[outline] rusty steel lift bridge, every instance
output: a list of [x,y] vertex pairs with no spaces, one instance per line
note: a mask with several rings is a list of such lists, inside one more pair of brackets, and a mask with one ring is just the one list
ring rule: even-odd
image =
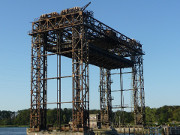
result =
[[[145,106],[144,91],[143,68],[143,55],[144,55],[141,44],[135,40],[131,39],[101,22],[93,17],[93,12],[85,10],[86,6],[82,8],[76,7],[64,10],[59,13],[55,12],[42,15],[32,23],[32,31],[28,34],[32,36],[31,63],[31,97],[30,120],[30,127],[31,131],[38,131],[47,129],[46,121],[47,105],[47,80],[52,79],[56,79],[57,81],[57,103],[57,113],[58,127],[61,127],[61,104],[65,102],[61,102],[61,78],[72,77],[72,97],[73,95],[72,104],[72,129],[75,131],[83,130],[82,131],[88,130],[90,125],[89,120],[89,64],[90,64],[100,67],[100,107],[101,115],[100,119],[102,124],[110,124],[112,117],[112,108],[111,85],[111,70],[115,69],[132,68],[133,97],[134,121],[136,125],[145,125]],[[57,77],[47,78],[47,57],[51,55],[57,55]],[[61,76],[61,55],[72,59],[72,76]],[[124,108],[121,102],[120,108]],[[122,88],[120,92],[123,92]]]

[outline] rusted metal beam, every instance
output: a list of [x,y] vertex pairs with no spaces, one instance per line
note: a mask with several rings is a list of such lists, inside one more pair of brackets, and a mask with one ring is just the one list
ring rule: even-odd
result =
[[101,122],[102,126],[110,126],[112,121],[112,105],[111,88],[111,75],[110,70],[104,69],[105,68],[100,68],[100,87],[99,85],[100,91],[100,110]]
[[[144,91],[142,55],[143,55],[142,46],[139,42],[124,35],[94,18],[92,12],[84,10],[81,8],[75,7],[69,9],[63,10],[60,14],[55,12],[42,15],[32,23],[32,31],[28,34],[32,36],[31,69],[31,101],[30,124],[30,128],[35,131],[38,131],[46,128],[47,93],[47,80],[53,79],[57,79],[57,116],[59,129],[61,126],[61,102],[61,79],[71,77],[72,77],[72,93],[73,97],[72,100],[73,112],[72,114],[73,130],[87,130],[89,127],[89,64],[92,64],[102,68],[106,69],[106,94],[103,94],[104,84],[100,85],[101,89],[102,99],[106,98],[107,102],[106,106],[108,107],[103,115],[107,114],[109,124],[111,121],[111,115],[112,103],[110,83],[111,85],[110,76],[110,70],[113,69],[132,67],[133,80],[135,123],[138,124],[143,124],[145,119],[144,110],[145,105],[144,100]],[[52,55],[57,55],[57,76],[48,78],[47,75],[47,57]],[[72,59],[72,75],[68,76],[61,76],[61,55]],[[120,89],[122,93],[124,90]]]
[[31,54],[33,56],[31,60],[31,100],[30,119],[30,126],[31,130],[38,131],[42,129],[46,129],[46,116],[47,104],[46,106],[47,98],[47,81],[43,79],[46,78],[47,78],[47,60],[46,53],[47,53],[45,49],[47,42],[47,38],[46,40],[45,34],[37,34],[37,35],[32,37],[32,41]]
[[130,58],[134,61],[135,61],[135,63],[133,67],[132,68],[132,73],[133,89],[133,97],[134,113],[134,123],[137,125],[144,125],[146,124],[145,119],[145,103],[144,86],[143,69],[143,56],[141,55],[137,56],[134,56]]

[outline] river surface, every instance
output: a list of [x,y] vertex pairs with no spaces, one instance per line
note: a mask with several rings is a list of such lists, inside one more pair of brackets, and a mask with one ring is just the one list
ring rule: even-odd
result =
[[26,127],[3,127],[1,128],[0,129],[0,135],[26,135]]

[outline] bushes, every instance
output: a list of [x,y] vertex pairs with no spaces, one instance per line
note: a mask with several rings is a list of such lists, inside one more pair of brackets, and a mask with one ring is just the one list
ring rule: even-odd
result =
[[[146,123],[150,125],[157,124],[176,124],[180,123],[180,106],[165,106],[158,108],[154,108],[146,107],[145,111],[146,115]],[[18,112],[6,111],[0,111],[0,125],[2,126],[6,126],[10,125],[14,126],[29,125],[30,119],[30,109],[26,109],[24,110],[19,110]],[[47,112],[47,125],[56,125],[57,123],[57,109],[48,109]],[[69,109],[65,108],[61,110],[61,123],[64,124],[68,124],[68,123],[72,118],[72,109]],[[133,123],[133,113],[129,112],[124,112],[124,116],[125,123]],[[122,112],[118,111],[113,113],[113,120],[116,124],[117,123],[119,122],[120,114]],[[98,113],[101,111],[97,110],[90,110],[90,113]]]
[[[23,110],[19,110],[18,112],[6,111],[0,111],[0,125],[3,126],[9,125],[16,126],[29,125],[30,121],[30,109],[27,109]],[[57,109],[48,109],[47,112],[47,124],[50,125],[56,125],[57,123]],[[68,124],[68,123],[70,120],[72,116],[71,117],[72,113],[72,109],[68,109],[66,108],[62,110],[61,111],[61,116],[62,124]]]

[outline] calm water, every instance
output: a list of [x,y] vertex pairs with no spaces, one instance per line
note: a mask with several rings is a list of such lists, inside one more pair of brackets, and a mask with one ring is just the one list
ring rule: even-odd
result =
[[0,135],[26,135],[26,127],[2,127],[4,128],[0,128]]

